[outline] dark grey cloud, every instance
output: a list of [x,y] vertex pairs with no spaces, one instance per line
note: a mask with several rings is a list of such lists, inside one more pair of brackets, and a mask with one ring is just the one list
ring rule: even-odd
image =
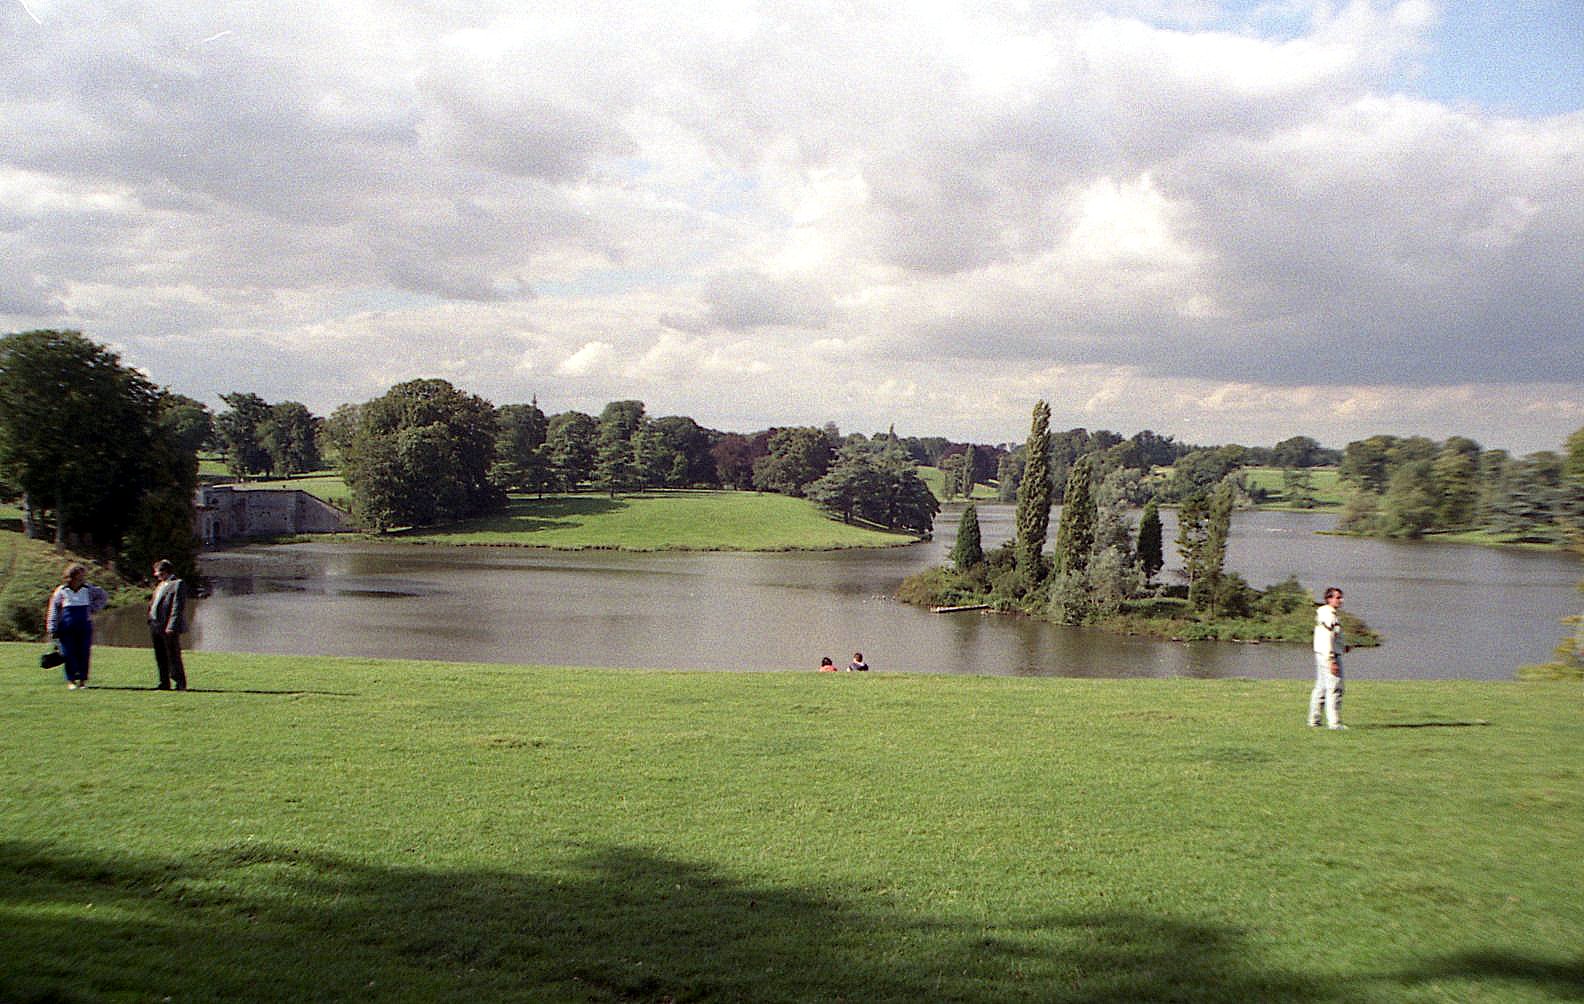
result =
[[740,270],[714,276],[706,284],[703,297],[708,306],[708,324],[738,331],[761,327],[792,326],[816,330],[824,327],[831,318],[833,308],[828,293],[822,289],[796,280],[778,279],[751,270]]

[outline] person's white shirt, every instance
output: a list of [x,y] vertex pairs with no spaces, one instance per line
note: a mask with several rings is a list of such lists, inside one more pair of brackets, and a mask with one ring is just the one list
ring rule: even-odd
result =
[[1337,611],[1327,603],[1317,608],[1313,640],[1313,650],[1318,655],[1330,656],[1343,654],[1344,648],[1340,618]]

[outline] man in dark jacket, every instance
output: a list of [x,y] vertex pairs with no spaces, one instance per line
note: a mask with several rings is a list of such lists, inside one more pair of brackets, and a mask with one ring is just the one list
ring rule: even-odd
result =
[[158,689],[169,690],[173,683],[176,690],[188,689],[182,659],[180,636],[185,627],[185,593],[182,581],[174,576],[174,568],[170,560],[160,559],[152,568],[157,584],[149,607],[148,618],[159,678]]

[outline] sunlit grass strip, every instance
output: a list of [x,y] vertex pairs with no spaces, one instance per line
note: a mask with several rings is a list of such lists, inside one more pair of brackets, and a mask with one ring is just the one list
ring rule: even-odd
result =
[[[920,465],[917,473],[937,499],[942,500],[946,499],[945,486],[945,472],[938,467]],[[976,482],[971,496],[974,501],[994,500],[998,497],[996,485]],[[959,495],[956,500],[967,501]]]
[[31,664],[33,646],[0,646],[0,947],[0,1000],[590,1000],[1108,1001],[1551,1000],[1577,994],[1584,940],[1584,692],[1577,685],[1350,681],[1346,734],[1303,728],[1306,681],[1081,680],[830,674],[651,673],[192,654],[193,693],[154,693],[148,652],[99,650],[91,691],[71,692]]
[[351,505],[351,491],[340,474],[314,474],[296,476],[291,478],[254,480],[238,483],[239,488],[251,490],[299,490],[304,491],[342,509],[349,509]]
[[[1302,511],[1287,498],[1283,469],[1276,467],[1247,467],[1242,470],[1247,488],[1264,488],[1269,493],[1268,501],[1259,507],[1270,509],[1290,509]],[[1346,502],[1337,469],[1333,467],[1308,468],[1311,480],[1312,492],[1317,508],[1338,508]]]
[[506,513],[434,529],[419,529],[394,535],[394,539],[443,544],[520,545],[574,549],[607,548],[640,551],[675,549],[760,551],[888,546],[912,542],[912,536],[843,524],[828,517],[810,502],[781,495],[726,491],[666,491],[613,497],[585,494],[539,498],[514,497]]

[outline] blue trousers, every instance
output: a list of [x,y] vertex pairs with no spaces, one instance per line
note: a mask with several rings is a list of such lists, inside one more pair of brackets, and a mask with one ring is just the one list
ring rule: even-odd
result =
[[83,682],[88,679],[93,635],[92,621],[85,607],[64,607],[56,627],[55,636],[65,660],[63,670],[67,682]]

